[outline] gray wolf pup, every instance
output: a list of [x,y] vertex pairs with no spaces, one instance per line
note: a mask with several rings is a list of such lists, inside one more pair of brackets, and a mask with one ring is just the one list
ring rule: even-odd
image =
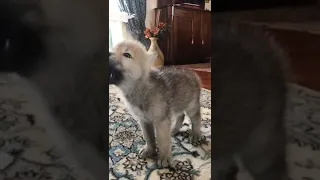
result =
[[110,83],[116,85],[122,92],[124,102],[133,115],[139,120],[146,144],[140,151],[141,157],[151,157],[155,155],[156,151],[156,139],[159,152],[158,165],[161,167],[166,167],[171,165],[172,161],[171,142],[171,134],[177,133],[182,125],[184,118],[184,111],[190,118],[192,123],[191,140],[196,141],[201,140],[201,133],[200,129],[201,125],[200,108],[200,82],[198,77],[191,71],[167,67],[162,69],[156,70],[151,70],[151,65],[156,56],[147,53],[146,49],[141,43],[134,41],[124,41],[114,47],[110,55],[109,65],[110,77]]
[[0,2],[0,21],[1,25],[0,36],[0,72],[17,72],[35,86],[46,101],[50,112],[61,126],[70,136],[62,141],[68,141],[73,155],[79,160],[80,166],[84,167],[99,180],[108,178],[107,146],[108,128],[108,62],[108,23],[108,1],[102,0],[48,0],[40,1],[28,0],[24,1],[6,0]]

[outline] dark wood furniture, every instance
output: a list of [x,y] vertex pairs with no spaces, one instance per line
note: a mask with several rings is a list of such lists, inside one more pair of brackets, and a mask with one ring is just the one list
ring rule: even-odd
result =
[[162,7],[170,5],[180,4],[187,3],[195,4],[199,5],[200,9],[204,9],[205,4],[205,0],[157,0],[157,7]]
[[289,62],[284,64],[289,65],[289,73],[287,79],[289,82],[298,84],[309,88],[315,90],[320,91],[320,52],[320,20],[316,21],[304,21],[300,22],[284,21],[276,22],[278,21],[262,22],[246,22],[254,26],[262,26],[272,37],[273,35],[275,41],[280,45],[284,52],[288,57]]
[[304,86],[314,90],[320,91],[320,23],[320,6],[308,6],[304,7],[278,8],[261,10],[226,13],[214,13],[217,19],[221,18],[222,19],[226,18],[231,19],[234,21],[240,21],[252,24],[254,26],[261,26],[271,35],[289,57],[289,69],[290,75],[288,81]]
[[320,91],[320,26],[320,21],[311,21],[313,22],[293,23],[287,23],[283,22],[279,23],[275,23],[268,26],[266,26],[266,30],[270,32],[275,38],[275,39],[282,47],[291,60],[290,63],[292,76],[290,80],[292,82],[305,86],[314,90]]
[[158,41],[160,48],[164,54],[165,60],[165,65],[171,65],[192,64],[209,62],[211,58],[211,15],[210,11],[206,11],[198,9],[192,9],[183,7],[176,5],[170,5],[165,7],[155,8],[155,23],[164,22],[171,26],[170,30],[162,37]]

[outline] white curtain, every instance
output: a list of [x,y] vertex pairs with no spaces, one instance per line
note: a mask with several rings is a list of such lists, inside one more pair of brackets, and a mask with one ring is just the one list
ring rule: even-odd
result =
[[154,28],[155,26],[155,12],[154,10],[157,6],[157,0],[147,0],[146,3],[146,15],[145,26],[148,28]]
[[134,17],[134,15],[130,15],[124,12],[120,12],[120,10],[117,3],[118,0],[110,0],[109,3],[109,41],[112,41],[108,44],[112,47],[108,47],[111,48],[118,43],[124,40],[132,39],[130,33],[127,33],[124,22],[125,23],[127,23],[129,19]]

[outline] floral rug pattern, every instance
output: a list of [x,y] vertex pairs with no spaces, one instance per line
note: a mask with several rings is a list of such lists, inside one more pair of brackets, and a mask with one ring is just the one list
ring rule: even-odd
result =
[[[109,88],[110,95],[109,104],[110,125],[109,138],[109,162],[110,172],[109,179],[151,180],[156,179],[166,180],[181,179],[191,179],[210,180],[211,164],[210,132],[211,126],[211,91],[202,90],[202,96],[201,100],[202,110],[202,131],[209,141],[209,145],[202,145],[196,148],[196,144],[191,144],[187,141],[189,125],[188,124],[188,118],[179,136],[172,138],[174,159],[181,161],[175,165],[177,171],[171,171],[168,169],[158,169],[155,165],[153,160],[145,159],[139,159],[137,155],[140,148],[144,143],[141,130],[138,124],[126,110],[119,97],[117,88],[111,85]],[[287,154],[287,158],[290,180],[318,180],[320,177],[320,92],[315,91],[293,84],[288,84],[289,89],[287,107],[286,123],[288,135]],[[252,179],[248,173],[244,171],[238,174],[238,180],[250,180]]]
[[[53,127],[54,118],[46,114],[47,110],[41,100],[34,98],[39,96],[27,82],[15,76],[0,75],[0,179],[35,180],[84,180],[95,179],[81,167],[74,168],[77,161],[67,150],[59,146],[64,139],[61,135],[57,125]],[[153,180],[190,179],[209,180],[211,169],[211,132],[211,98],[210,91],[203,90],[201,99],[202,113],[202,132],[206,137],[209,144],[190,144],[187,139],[190,129],[187,118],[180,134],[172,139],[174,159],[179,161],[175,165],[176,172],[169,169],[158,169],[152,160],[137,158],[138,151],[144,143],[139,125],[126,110],[119,98],[117,88],[110,86],[109,113],[110,117],[109,150],[109,179],[129,180]],[[291,180],[319,180],[320,174],[320,93],[291,83],[289,89],[286,122],[288,135],[287,154],[288,167]],[[239,173],[239,180],[249,180],[247,172]]]
[[[32,87],[28,82],[15,75],[0,74],[0,180],[93,180],[94,178],[84,169],[80,167],[76,167],[77,161],[71,154],[66,153],[65,148],[61,148],[60,144],[64,141],[65,137],[61,136],[61,132],[55,128],[52,116],[48,115],[46,107],[42,102],[40,96]],[[63,138],[53,138],[53,136]]]
[[211,92],[203,89],[202,92],[201,102],[202,108],[202,133],[206,136],[208,144],[192,144],[188,142],[190,126],[188,117],[186,118],[181,132],[178,136],[172,138],[172,149],[174,160],[179,160],[174,164],[175,172],[168,169],[158,169],[153,159],[142,159],[137,156],[140,149],[144,144],[143,135],[138,123],[129,113],[125,108],[119,97],[117,88],[113,86],[109,86],[109,117],[109,154],[110,180],[123,179],[132,179],[136,180],[153,179],[158,179],[165,180],[169,179],[184,180],[191,180],[196,178],[205,180],[206,179],[210,179],[211,167],[211,144],[210,140],[211,136]]

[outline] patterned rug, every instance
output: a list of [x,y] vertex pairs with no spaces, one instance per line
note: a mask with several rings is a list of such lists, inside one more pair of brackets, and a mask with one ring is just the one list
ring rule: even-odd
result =
[[[86,180],[93,179],[88,172],[88,170],[76,165],[78,159],[74,155],[79,149],[70,148],[64,145],[72,145],[67,139],[69,138],[55,121],[48,111],[45,104],[39,95],[28,82],[15,76],[0,74],[0,180],[17,180]],[[209,180],[211,170],[210,159],[211,155],[210,144],[197,147],[193,144],[188,143],[187,139],[189,131],[188,118],[179,136],[172,138],[174,158],[181,161],[175,165],[177,171],[173,172],[168,169],[157,169],[152,160],[146,159],[139,159],[137,155],[139,149],[144,143],[140,129],[137,123],[125,109],[119,98],[117,89],[110,85],[109,111],[110,115],[109,154],[109,173],[107,169],[105,174],[109,174],[109,179],[129,180],[190,179]],[[286,122],[289,137],[287,148],[288,154],[287,159],[290,176],[293,180],[319,180],[320,174],[320,93],[297,85],[290,84]],[[211,97],[209,91],[203,90],[201,99],[202,111],[202,132],[210,142],[211,119],[210,121]],[[247,172],[242,172],[238,180],[249,180]],[[94,158],[94,154],[86,153],[90,159]]]
[[159,179],[163,180],[172,179],[190,180],[196,177],[202,180],[210,179],[211,167],[211,132],[211,92],[203,89],[201,94],[202,118],[202,133],[206,136],[209,143],[207,145],[191,144],[188,141],[190,127],[190,119],[186,118],[182,129],[180,135],[172,138],[172,147],[174,160],[179,160],[179,163],[174,164],[176,171],[171,171],[168,169],[158,169],[153,160],[149,159],[141,159],[138,157],[138,153],[141,147],[145,144],[142,133],[138,123],[129,113],[125,108],[119,97],[118,90],[115,86],[109,86],[109,116],[110,114],[109,123],[109,160],[110,174],[109,179],[113,180],[120,179],[144,180],[147,179]]
[[[123,103],[120,100],[117,87],[111,86],[109,88],[110,95],[109,104],[110,125],[109,140],[109,160],[110,174],[109,179],[151,180],[158,179],[164,180],[183,179],[192,179],[207,180],[211,179],[211,158],[211,150],[210,145],[197,147],[187,141],[189,126],[189,119],[186,118],[184,126],[181,135],[172,138],[173,150],[174,159],[181,161],[176,167],[178,170],[174,172],[167,169],[158,169],[152,160],[138,158],[138,152],[140,148],[144,143],[141,130],[137,122],[126,110]],[[288,133],[287,156],[290,178],[293,180],[319,180],[320,174],[320,93],[294,84],[289,84],[289,89],[286,122]],[[210,142],[211,114],[211,92],[203,89],[201,98],[202,112],[202,131]],[[252,179],[246,171],[239,173],[238,180],[248,180]]]

